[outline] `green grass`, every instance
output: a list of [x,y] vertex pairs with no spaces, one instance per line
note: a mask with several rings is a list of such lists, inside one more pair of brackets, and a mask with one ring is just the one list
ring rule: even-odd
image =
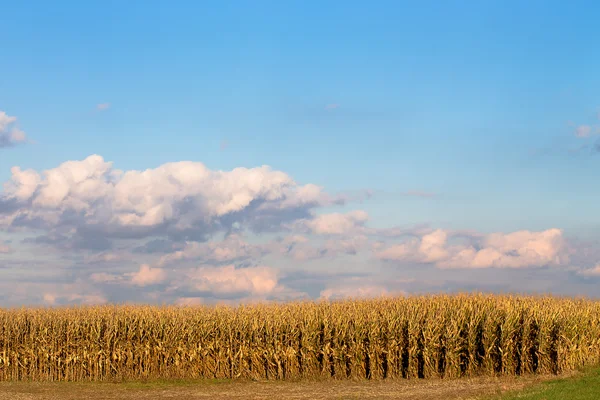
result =
[[523,391],[510,393],[497,397],[491,398],[495,400],[600,400],[600,369],[591,369],[585,371],[572,377],[548,381],[530,388]]

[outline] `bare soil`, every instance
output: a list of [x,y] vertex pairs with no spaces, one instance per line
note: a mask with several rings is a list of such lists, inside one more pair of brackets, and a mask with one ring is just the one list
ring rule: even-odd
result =
[[306,381],[292,382],[270,381],[259,382],[253,381],[180,381],[101,383],[50,383],[0,382],[0,400],[139,400],[143,399],[218,400],[242,400],[275,399],[279,400],[334,399],[338,400],[363,399],[408,399],[455,400],[480,399],[503,393],[510,390],[517,390],[554,378],[550,376],[528,376],[526,377],[503,377],[499,378],[485,377],[469,379],[441,380],[425,380],[349,381]]

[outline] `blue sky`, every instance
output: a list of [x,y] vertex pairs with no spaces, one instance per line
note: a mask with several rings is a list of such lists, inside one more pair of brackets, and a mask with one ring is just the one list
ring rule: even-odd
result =
[[[370,2],[181,1],[21,2],[5,2],[1,4],[0,31],[3,59],[0,65],[0,111],[17,118],[17,124],[32,142],[0,149],[0,182],[11,179],[11,166],[43,172],[69,160],[80,160],[97,153],[123,171],[155,168],[167,162],[198,161],[214,171],[268,165],[302,184],[317,184],[330,194],[372,192],[370,199],[338,206],[324,205],[311,211],[316,215],[360,209],[369,213],[368,225],[372,230],[426,224],[432,229],[471,230],[483,233],[562,229],[565,236],[594,241],[599,239],[600,216],[596,211],[599,189],[595,183],[600,154],[592,150],[600,124],[600,56],[597,51],[597,2],[528,1]],[[586,138],[575,135],[580,127],[590,127]],[[4,228],[14,249],[14,230]],[[11,252],[11,260],[26,252]],[[57,231],[46,227],[45,235]]]

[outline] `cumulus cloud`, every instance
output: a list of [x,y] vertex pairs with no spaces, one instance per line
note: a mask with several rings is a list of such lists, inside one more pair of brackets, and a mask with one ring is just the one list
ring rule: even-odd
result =
[[106,273],[107,272],[99,272],[97,273],[92,273],[89,278],[92,282],[97,283],[116,283],[125,282],[124,277],[119,275]]
[[126,259],[126,255],[112,252],[101,252],[99,253],[95,253],[84,256],[84,262],[87,264],[92,264],[113,263],[123,261]]
[[177,299],[176,299],[174,303],[175,305],[180,306],[199,306],[204,305],[206,304],[206,300],[204,298],[200,297],[181,297]]
[[301,220],[295,222],[292,229],[323,235],[337,235],[346,234],[363,228],[369,217],[365,211],[360,210],[356,210],[346,213],[335,213],[323,214]]
[[320,293],[320,299],[333,300],[349,298],[375,298],[385,296],[401,296],[406,295],[406,291],[399,288],[402,286],[411,283],[411,280],[390,280],[383,282],[372,277],[357,277],[355,276],[341,279],[328,284]]
[[234,261],[250,259],[251,258],[257,259],[267,252],[266,246],[252,245],[244,241],[242,237],[237,234],[227,236],[224,240],[205,243],[191,242],[187,243],[181,250],[162,256],[158,264],[162,266],[188,260],[200,261],[207,264],[229,263]]
[[393,260],[417,263],[431,263],[447,259],[449,255],[447,248],[446,250],[447,234],[445,231],[439,229],[431,233],[424,235],[419,238],[414,238],[404,243],[397,244],[379,251],[377,255],[379,259],[388,260]]
[[586,269],[582,269],[577,272],[577,274],[586,277],[600,277],[600,264],[599,264],[595,266],[596,267]]
[[575,130],[575,136],[579,138],[586,138],[590,136],[592,132],[592,127],[588,125],[579,125]]
[[437,230],[420,238],[415,238],[404,243],[398,244],[379,250],[376,255],[380,259],[397,261],[409,263],[431,263],[440,268],[521,268],[560,265],[568,261],[564,239],[561,229],[550,229],[542,232],[519,231],[507,234],[499,233],[493,233],[477,240],[475,244],[451,244],[447,233],[442,230]]
[[73,304],[92,305],[99,305],[107,303],[107,299],[102,295],[78,294],[80,293],[69,294],[59,293],[53,292],[51,293],[45,293],[43,296],[44,303],[50,306]]
[[262,247],[272,253],[279,254],[297,261],[302,262],[324,258],[332,258],[342,254],[355,255],[361,250],[367,247],[370,239],[365,235],[355,235],[335,236],[325,241],[311,241],[306,236],[300,235],[291,235],[284,238],[280,238]]
[[142,245],[134,247],[131,252],[143,254],[165,253],[169,253],[181,250],[185,247],[185,243],[179,242],[174,241],[166,239],[153,239],[146,242]]
[[186,275],[185,280],[173,282],[169,290],[177,292],[180,291],[188,293],[194,293],[198,295],[219,297],[224,296],[228,297],[235,296],[266,296],[282,289],[278,284],[278,270],[267,266],[260,266],[244,268],[236,268],[232,265],[216,267],[205,266],[190,270]]
[[26,134],[16,126],[17,118],[13,116],[9,116],[6,112],[0,110],[0,148],[6,147],[10,147],[19,143],[25,142],[27,139]]
[[[146,264],[140,266],[139,271],[127,275],[131,276],[131,283],[138,286],[145,286],[157,284],[164,282],[167,278],[167,272],[160,268],[153,268]],[[98,278],[98,276],[95,277]]]
[[256,232],[277,231],[285,224],[312,216],[312,210],[320,206],[333,204],[336,200],[314,185],[298,185],[288,175],[265,166],[256,168],[239,168],[229,171],[212,171],[199,162],[178,162],[165,164],[155,169],[124,172],[113,168],[112,163],[105,161],[101,156],[93,155],[81,161],[68,161],[55,168],[40,173],[13,167],[11,180],[4,185],[4,191],[0,196],[0,204],[11,204],[0,208],[0,229],[31,229],[58,232],[69,237],[82,234],[92,238],[102,237],[106,240],[113,238],[156,238],[162,236],[170,239],[202,241],[219,231],[228,232],[237,224]]
[[384,286],[364,285],[342,286],[338,285],[334,287],[330,287],[321,291],[320,296],[322,299],[331,300],[350,298],[373,298],[391,295]]
[[12,281],[4,280],[0,282],[0,298],[3,305],[23,306],[24,305],[39,305],[44,304],[50,306],[56,306],[80,304],[103,304],[108,302],[107,297],[97,288],[85,282],[78,280],[69,283],[59,282],[52,282],[46,279],[42,279],[30,280],[24,279],[19,281]]

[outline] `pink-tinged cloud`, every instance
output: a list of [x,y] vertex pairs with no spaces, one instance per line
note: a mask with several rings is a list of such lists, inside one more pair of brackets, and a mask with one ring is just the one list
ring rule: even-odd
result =
[[16,117],[7,115],[5,111],[0,111],[0,148],[13,146],[17,144],[22,143],[27,141],[27,137],[25,133],[20,129],[16,125],[17,119]]
[[340,213],[332,213],[319,215],[310,220],[300,221],[313,233],[323,235],[337,235],[350,233],[364,226],[370,216],[364,211],[360,210],[356,210],[344,214]]
[[101,103],[97,105],[96,108],[99,111],[103,111],[107,110],[111,107],[110,103]]
[[352,277],[350,278],[345,278],[327,285],[327,287],[320,292],[320,299],[333,300],[352,298],[375,298],[389,296],[402,296],[406,295],[406,291],[402,290],[397,286],[409,283],[411,281],[393,280],[386,283],[379,282],[369,277]]
[[340,106],[340,105],[336,103],[331,103],[333,104],[329,104],[325,106],[325,109],[328,110],[334,110],[339,108]]
[[210,293],[216,295],[248,294],[261,296],[270,294],[274,292],[278,285],[278,271],[273,268],[262,266],[236,269],[233,265],[218,267],[201,267],[191,271],[187,275],[187,280],[186,284],[191,290],[203,293]]
[[[22,289],[30,293],[36,293],[42,302],[49,306],[54,306],[74,304],[93,305],[98,305],[107,303],[108,301],[104,294],[100,292],[94,287],[80,281],[68,284],[38,284],[24,283]],[[28,297],[32,294],[26,295]]]
[[581,125],[576,128],[575,132],[575,136],[579,138],[586,138],[590,136],[592,132],[592,127],[588,125]]
[[599,264],[594,267],[589,269],[582,269],[577,272],[577,274],[582,276],[589,277],[600,277],[600,264]]
[[0,243],[0,254],[8,254],[13,252],[13,249],[8,245],[7,245]]
[[257,259],[267,251],[263,246],[248,244],[240,235],[232,234],[223,240],[219,241],[205,243],[191,242],[186,243],[185,247],[181,250],[162,256],[158,264],[161,266],[173,264],[189,260],[200,261],[204,263],[228,263],[236,260],[251,259],[249,258]]
[[205,299],[201,297],[181,297],[177,299],[176,299],[174,303],[175,305],[182,306],[189,306],[193,307],[198,306],[205,305],[206,303]]
[[160,268],[153,268],[146,264],[142,264],[137,272],[128,275],[131,276],[131,283],[138,286],[145,286],[157,284],[164,282],[167,278],[167,272]]
[[390,260],[408,263],[430,263],[435,265],[439,268],[521,268],[560,265],[568,262],[568,257],[562,231],[558,229],[550,229],[542,232],[519,231],[508,234],[496,233],[484,236],[479,242],[477,246],[461,244],[449,244],[447,233],[441,230],[398,244],[380,250],[376,253],[377,257],[383,260]]
[[114,263],[115,262],[124,261],[127,257],[123,254],[119,254],[111,252],[103,252],[99,253],[96,253],[85,256],[84,260],[86,264]]
[[111,274],[104,272],[98,272],[96,273],[92,273],[90,276],[90,280],[95,283],[116,283],[125,282],[124,277],[119,275]]
[[107,300],[105,296],[99,294],[93,295],[95,294],[68,294],[58,293],[52,292],[54,293],[45,293],[43,296],[44,303],[50,306],[54,306],[62,304],[70,304],[93,305],[99,305],[106,304]]

